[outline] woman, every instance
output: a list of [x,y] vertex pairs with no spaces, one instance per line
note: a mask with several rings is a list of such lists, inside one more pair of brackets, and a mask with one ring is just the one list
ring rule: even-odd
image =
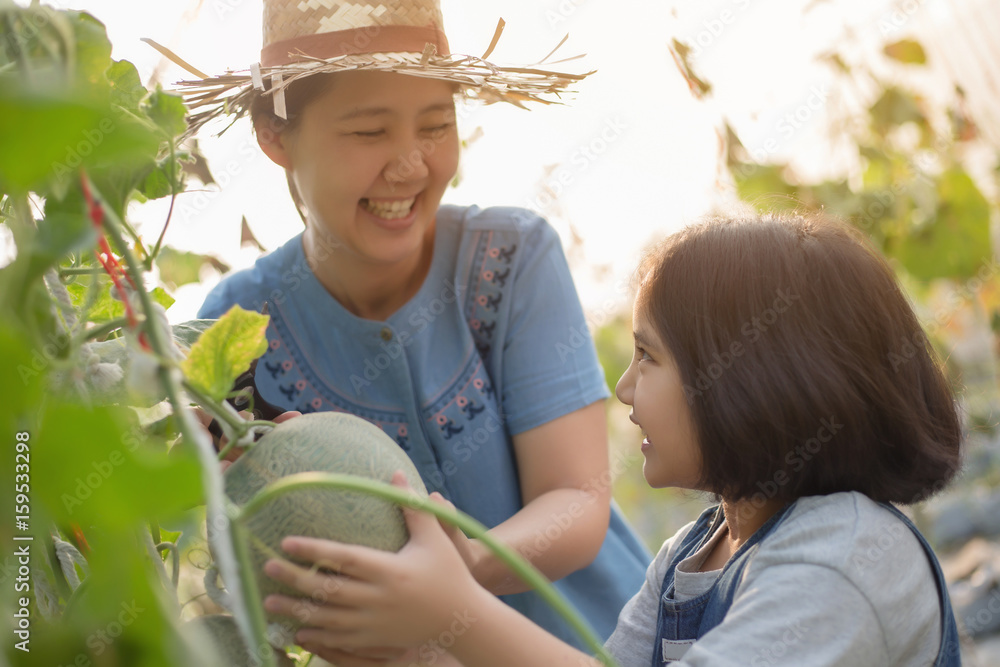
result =
[[[612,506],[603,400],[609,395],[593,345],[571,345],[587,327],[557,235],[545,221],[524,209],[441,206],[440,201],[457,170],[459,148],[454,103],[456,93],[477,87],[481,97],[517,102],[563,87],[572,76],[495,67],[467,57],[448,56],[436,2],[386,3],[378,13],[365,3],[332,10],[305,10],[305,4],[265,2],[265,58],[300,51],[326,59],[263,68],[273,87],[226,108],[250,111],[261,148],[285,173],[306,224],[304,232],[245,271],[227,277],[208,296],[199,317],[218,317],[234,304],[259,311],[267,304],[269,350],[257,364],[256,385],[263,399],[289,411],[341,410],[375,422],[409,454],[427,485],[491,528],[493,534],[526,556],[561,589],[604,637],[610,634],[622,606],[641,581],[649,556]],[[475,580],[536,622],[569,641],[578,641],[568,627],[477,541],[453,536]],[[345,16],[356,23],[363,16],[365,27],[347,27]],[[194,89],[202,92],[212,85],[208,79]]]

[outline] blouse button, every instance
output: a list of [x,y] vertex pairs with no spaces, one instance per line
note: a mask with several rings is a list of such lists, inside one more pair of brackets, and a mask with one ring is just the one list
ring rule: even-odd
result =
[[392,335],[393,337],[392,330],[388,327],[384,327],[381,331],[381,337],[384,341],[388,342],[388,341],[392,340]]

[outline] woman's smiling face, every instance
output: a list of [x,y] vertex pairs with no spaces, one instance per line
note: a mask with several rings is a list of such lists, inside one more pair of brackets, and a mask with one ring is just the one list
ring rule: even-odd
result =
[[702,460],[681,376],[670,353],[641,307],[642,299],[637,297],[633,318],[635,345],[632,361],[616,385],[616,395],[622,402],[633,407],[629,418],[641,428],[644,435],[641,448],[644,457],[643,474],[648,484],[653,488],[672,487],[695,489],[701,476]]
[[347,253],[364,262],[389,265],[410,260],[428,247],[440,201],[457,170],[459,145],[455,123],[454,88],[448,82],[393,73],[354,71],[334,74],[327,89],[303,109],[294,126],[274,136],[271,144],[262,139],[262,146],[273,161],[287,169],[308,212],[309,228],[323,247],[336,254]]

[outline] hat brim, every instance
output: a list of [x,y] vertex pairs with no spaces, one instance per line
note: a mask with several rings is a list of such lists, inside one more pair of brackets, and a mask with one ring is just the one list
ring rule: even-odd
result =
[[[561,93],[571,92],[568,87],[593,73],[573,74],[529,67],[503,67],[473,56],[454,54],[444,56],[404,52],[340,56],[323,60],[302,55],[300,62],[274,67],[262,67],[194,80],[181,81],[176,83],[190,110],[189,124],[192,132],[213,119],[228,116],[234,120],[247,114],[254,97],[261,95],[281,95],[287,86],[308,76],[358,70],[383,71],[442,80],[459,84],[467,96],[487,103],[506,102],[525,109],[524,102],[561,103]],[[263,80],[269,80],[270,84],[265,90]]]

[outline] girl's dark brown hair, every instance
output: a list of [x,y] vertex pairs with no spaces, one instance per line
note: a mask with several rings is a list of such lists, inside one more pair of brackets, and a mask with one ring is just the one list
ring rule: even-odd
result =
[[939,491],[960,468],[961,423],[954,398],[932,348],[889,266],[856,230],[828,217],[712,220],[688,228],[670,237],[643,262],[639,303],[673,356],[683,381],[703,460],[702,488],[731,500],[784,499],[857,490],[876,500],[910,505]]

